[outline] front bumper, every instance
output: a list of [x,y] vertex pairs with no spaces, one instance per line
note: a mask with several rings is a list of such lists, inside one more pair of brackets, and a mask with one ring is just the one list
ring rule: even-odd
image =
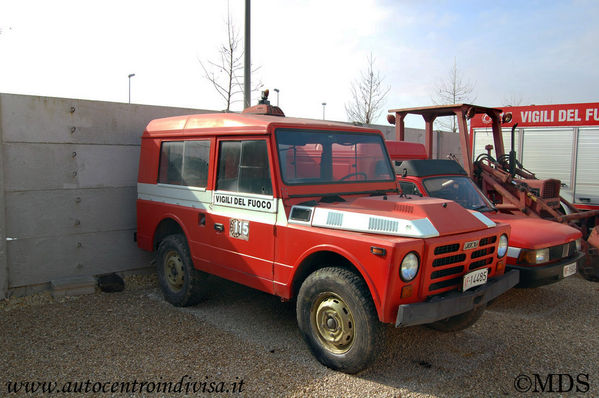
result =
[[585,255],[585,253],[581,251],[573,258],[568,258],[558,262],[543,266],[533,266],[511,265],[506,266],[507,270],[520,270],[520,281],[516,288],[532,288],[557,282],[562,279],[564,279],[563,272],[564,266],[577,263],[577,270],[579,267],[579,263]]
[[395,327],[404,327],[431,323],[470,311],[476,307],[484,304],[497,297],[517,284],[519,280],[519,270],[511,270],[500,276],[488,281],[485,285],[480,286],[466,292],[452,292],[448,294],[432,297],[430,301],[418,303],[400,305],[398,309]]

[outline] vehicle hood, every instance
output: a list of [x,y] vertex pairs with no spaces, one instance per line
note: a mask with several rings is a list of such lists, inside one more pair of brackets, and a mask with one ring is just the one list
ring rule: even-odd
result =
[[311,225],[320,227],[397,236],[424,238],[465,233],[486,229],[496,226],[494,222],[478,212],[466,210],[455,202],[443,199],[410,197],[395,195],[362,197],[335,203],[320,203],[312,208]]
[[525,216],[512,215],[500,213],[490,213],[485,213],[489,218],[497,223],[505,223],[511,225],[511,232],[509,242],[509,247],[514,247],[530,249],[540,249],[560,245],[581,238],[582,234],[579,230],[568,225],[552,221]]

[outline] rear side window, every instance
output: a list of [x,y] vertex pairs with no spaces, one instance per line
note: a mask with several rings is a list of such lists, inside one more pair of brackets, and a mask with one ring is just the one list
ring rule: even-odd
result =
[[218,173],[217,178],[216,189],[225,191],[266,195],[273,195],[266,141],[264,140],[247,140],[245,141],[224,141],[220,143]]
[[162,142],[161,151],[158,183],[199,187],[205,188],[207,184],[208,174],[208,168],[210,152],[210,141],[206,140],[199,140],[195,141]]

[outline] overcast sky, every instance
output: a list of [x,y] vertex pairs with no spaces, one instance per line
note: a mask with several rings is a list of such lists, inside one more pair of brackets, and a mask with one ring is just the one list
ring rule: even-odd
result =
[[[326,102],[326,119],[347,121],[344,105],[350,98],[350,84],[366,69],[368,54],[373,53],[376,68],[391,89],[378,122],[383,123],[387,109],[402,107],[429,105],[439,82],[447,77],[455,59],[462,77],[473,84],[477,105],[500,106],[515,101],[524,104],[599,102],[599,1],[505,1],[281,0],[252,0],[252,64],[261,68],[251,77],[271,90],[271,101],[276,102],[275,88],[280,89],[280,105],[288,116],[322,118],[322,102]],[[137,103],[221,110],[226,105],[205,79],[198,60],[217,60],[219,46],[225,42],[227,1],[223,0],[115,1],[60,1],[0,0],[0,92],[121,102],[128,101],[128,74],[132,73],[132,102]],[[230,0],[231,13],[243,39],[244,0]],[[232,108],[241,111],[241,101]]]

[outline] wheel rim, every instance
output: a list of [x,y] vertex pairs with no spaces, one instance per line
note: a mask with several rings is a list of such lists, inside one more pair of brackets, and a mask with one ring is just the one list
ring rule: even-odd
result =
[[353,316],[349,308],[339,296],[331,292],[327,292],[320,295],[312,307],[311,315],[314,328],[317,336],[323,346],[328,350],[336,354],[342,354],[348,351],[352,346],[354,339],[354,323]]
[[184,266],[181,257],[177,251],[171,250],[166,254],[164,262],[164,272],[165,278],[170,288],[174,291],[179,291],[183,288],[184,280]]

